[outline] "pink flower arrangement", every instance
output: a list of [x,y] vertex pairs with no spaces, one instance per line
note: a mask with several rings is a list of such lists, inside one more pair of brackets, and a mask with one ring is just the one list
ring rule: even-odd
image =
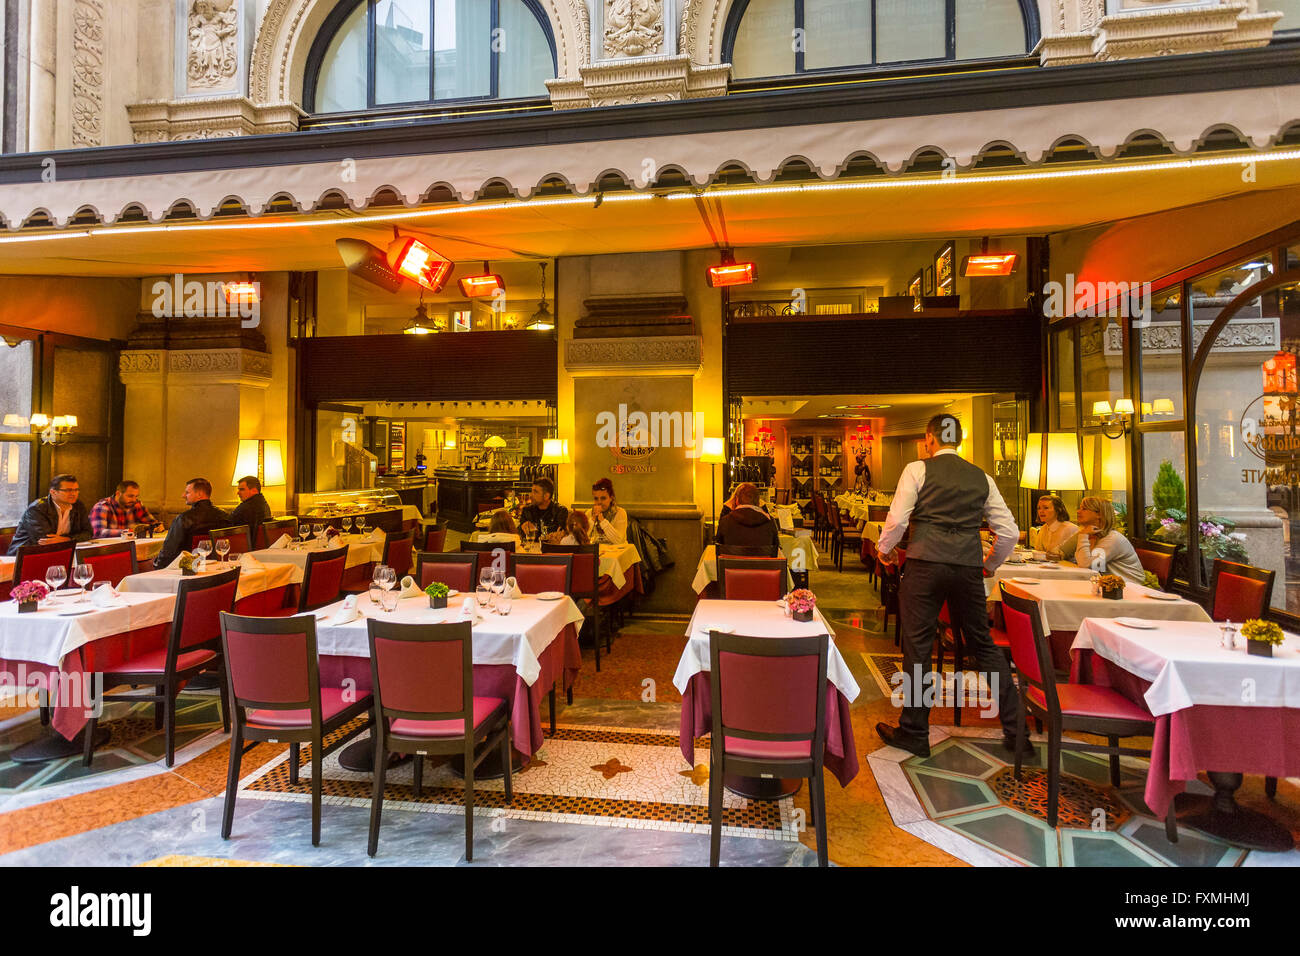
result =
[[800,613],[809,613],[816,607],[816,597],[809,589],[796,589],[789,594],[787,600],[788,605],[793,612]]
[[21,604],[36,601],[43,601],[49,594],[49,588],[43,582],[33,580],[22,582],[12,588],[11,597],[15,602]]

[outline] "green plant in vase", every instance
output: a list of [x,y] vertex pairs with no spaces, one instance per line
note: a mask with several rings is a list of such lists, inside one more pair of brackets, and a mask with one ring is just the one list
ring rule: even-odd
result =
[[1273,648],[1282,644],[1285,639],[1285,635],[1278,623],[1257,619],[1250,619],[1245,622],[1241,629],[1241,634],[1247,639],[1247,650],[1249,654],[1260,656],[1272,657]]
[[429,599],[431,609],[441,609],[447,607],[450,590],[446,584],[439,582],[433,582],[427,586],[424,590]]

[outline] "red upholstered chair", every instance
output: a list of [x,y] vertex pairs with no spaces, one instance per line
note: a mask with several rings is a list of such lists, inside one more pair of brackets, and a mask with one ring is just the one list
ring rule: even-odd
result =
[[789,592],[788,566],[784,558],[753,558],[745,559],[718,557],[717,562],[719,592],[723,600],[779,600]]
[[[166,746],[166,767],[174,765],[175,700],[185,682],[204,671],[215,671],[222,691],[221,706],[225,730],[230,730],[230,715],[225,692],[225,674],[221,666],[220,643],[220,615],[233,609],[237,591],[240,568],[216,574],[182,579],[178,588],[175,609],[166,647],[138,655],[113,667],[103,675],[105,689],[121,685],[153,685],[154,693],[148,696],[103,694],[103,700],[154,701],[155,713],[161,709]],[[91,766],[97,717],[91,715],[85,735],[84,765]]]
[[297,537],[298,522],[296,517],[289,517],[264,521],[260,535],[263,547],[268,547],[273,544],[283,535],[288,534],[292,540]]
[[463,541],[460,546],[461,552],[473,552],[479,557],[475,576],[477,582],[479,573],[485,568],[491,567],[494,560],[497,549],[503,550],[506,555],[506,575],[514,575],[514,560],[516,548],[515,542],[513,540],[504,542],[475,542]]
[[856,526],[849,527],[844,524],[838,505],[832,501],[827,504],[832,546],[832,555],[837,567],[837,571],[843,572],[843,558],[846,548],[860,550],[863,539],[861,532],[856,530]]
[[1169,590],[1177,555],[1182,546],[1137,538],[1130,539],[1144,569],[1155,575],[1162,590]]
[[338,600],[342,593],[342,583],[348,552],[348,548],[331,548],[308,553],[297,606],[278,609],[267,617],[287,617],[323,607]]
[[[1120,786],[1120,755],[1151,757],[1150,751],[1119,746],[1119,738],[1155,735],[1155,719],[1146,708],[1110,688],[1093,685],[1057,682],[1053,659],[1037,601],[1008,592],[1005,582],[999,582],[1006,630],[1018,676],[1020,696],[1015,774],[1020,779],[1026,710],[1046,723],[1048,736],[1048,791],[1047,824],[1057,827],[1062,750],[1109,754],[1111,786]],[[1107,745],[1091,744],[1062,737],[1066,730],[1107,737]],[[1172,800],[1166,818],[1166,835],[1170,842],[1178,841]]]
[[77,563],[91,566],[95,573],[94,583],[107,582],[116,587],[125,576],[134,574],[138,571],[135,542],[131,540],[124,541],[80,550],[76,553]]
[[[601,636],[604,613],[599,601],[600,593],[599,544],[577,545],[562,545],[543,542],[541,548],[543,554],[566,554],[572,557],[571,583],[568,592],[575,601],[584,600],[589,602],[593,615],[593,622],[596,670],[600,671],[601,655]],[[610,635],[606,631],[606,650],[610,650]],[[572,703],[572,693],[570,689],[568,702]]]
[[807,778],[817,842],[819,867],[828,866],[823,761],[826,736],[826,713],[828,635],[794,638],[735,636],[712,631],[710,635],[711,742],[709,784],[709,806],[711,829],[710,866],[718,866],[722,826],[723,781],[726,773],[750,776],[770,775],[779,778]]
[[229,555],[241,555],[253,550],[248,525],[239,525],[230,527],[213,529],[207,534],[213,544],[213,550],[215,555],[216,542],[221,539],[228,540],[230,547]]
[[447,525],[434,525],[425,526],[423,552],[442,552],[445,548],[445,544],[447,533]]
[[324,754],[339,747],[369,725],[362,722],[325,748],[323,739],[372,707],[372,694],[358,694],[354,688],[320,687],[315,618],[309,615],[286,618],[243,617],[225,612],[221,613],[221,638],[232,724],[230,754],[221,832],[223,839],[230,838],[241,764],[246,742],[290,743],[289,770],[292,785],[299,782],[299,748],[304,742],[311,745],[312,775],[312,845],[319,845],[322,767]]
[[1252,618],[1264,619],[1268,609],[1276,572],[1216,558],[1213,565],[1212,607],[1211,616],[1213,620],[1220,621],[1232,620],[1239,623]]
[[515,559],[515,578],[522,594],[535,594],[547,591],[555,591],[567,594],[571,592],[573,559],[571,555],[553,554],[518,554]]
[[474,776],[476,768],[492,749],[499,747],[505,774],[505,800],[513,800],[510,751],[511,727],[509,707],[503,698],[474,696],[472,666],[472,630],[470,622],[425,625],[401,624],[371,619],[367,621],[375,714],[379,727],[372,735],[375,744],[374,775],[368,854],[374,856],[377,849],[389,752],[415,754],[415,796],[421,796],[423,758],[427,755],[461,755],[464,761],[465,855],[467,863],[473,859]]
[[386,534],[383,552],[383,563],[393,569],[399,582],[402,578],[410,573],[413,563],[413,551],[414,529],[401,532],[390,532]]
[[68,584],[71,585],[71,568],[75,551],[75,543],[70,541],[41,545],[22,545],[17,552],[12,580],[15,585],[24,581],[37,581],[44,582],[46,571],[53,566],[62,566],[67,572]]
[[477,583],[477,567],[478,555],[474,553],[466,553],[420,552],[417,556],[416,578],[421,588],[435,582],[443,583],[451,589],[466,593],[474,593]]

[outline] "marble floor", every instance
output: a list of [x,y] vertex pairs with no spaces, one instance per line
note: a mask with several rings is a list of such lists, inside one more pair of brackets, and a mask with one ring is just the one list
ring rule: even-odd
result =
[[[11,865],[463,865],[463,814],[459,807],[386,804],[379,854],[367,857],[368,801],[341,793],[325,797],[321,846],[310,846],[310,808],[292,793],[252,796],[250,788],[287,760],[287,746],[259,743],[243,756],[240,771],[242,787],[231,840],[219,837],[229,746],[201,696],[195,694],[192,729],[170,770],[157,759],[151,721],[111,745],[125,762],[79,774],[69,767],[3,776],[5,740],[34,732],[36,714],[22,707],[0,703],[0,863]],[[842,574],[823,567],[811,579],[845,660],[862,690],[849,711],[863,770],[844,788],[829,778],[826,793],[830,862],[835,865],[1005,866],[1036,862],[1099,866],[1120,861],[1085,830],[1040,843],[1056,849],[1053,861],[1005,852],[977,816],[998,807],[984,793],[998,768],[980,762],[978,741],[949,745],[976,752],[940,759],[941,766],[908,766],[904,752],[884,747],[873,731],[876,721],[897,721],[897,712],[880,678],[896,648],[864,569],[849,555]],[[574,800],[611,799],[636,803],[664,793],[698,808],[700,770],[707,772],[707,755],[698,750],[693,768],[675,746],[681,700],[670,682],[684,641],[686,617],[632,617],[596,674],[591,649],[586,650],[571,706],[560,696],[559,725],[569,730],[544,746],[534,782],[519,774],[520,791]],[[552,808],[511,814],[483,804],[475,826],[475,865],[694,866],[708,863],[708,828],[607,814],[575,822]],[[728,866],[816,866],[815,842],[807,828],[788,824],[810,818],[806,786],[777,810],[778,823],[762,835],[724,830],[721,859]],[[973,774],[980,799],[960,806],[971,817],[964,831],[930,817],[924,798],[951,798],[953,787],[932,792],[916,782],[960,777]],[[1282,780],[1275,802],[1264,797],[1261,780],[1248,777],[1238,799],[1300,832],[1300,786]],[[998,735],[997,721],[964,710],[961,736]],[[1257,865],[1290,861],[1203,855],[1190,864]],[[938,707],[931,716],[935,740],[945,740],[954,718],[951,708]],[[408,768],[396,774],[391,786],[411,788]],[[426,770],[425,793],[439,782]],[[1144,834],[1129,843],[1143,853]],[[1126,826],[1141,816],[1130,808]],[[733,812],[748,802],[732,798]],[[603,771],[613,772],[606,793]]]

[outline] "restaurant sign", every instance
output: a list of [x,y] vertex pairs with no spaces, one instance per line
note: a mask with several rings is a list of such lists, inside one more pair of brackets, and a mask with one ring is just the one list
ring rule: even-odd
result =
[[1262,468],[1243,468],[1241,482],[1248,484],[1286,485],[1291,486],[1300,485],[1300,397],[1294,394],[1263,394],[1247,405],[1240,422],[1240,434],[1245,448],[1264,464]]

